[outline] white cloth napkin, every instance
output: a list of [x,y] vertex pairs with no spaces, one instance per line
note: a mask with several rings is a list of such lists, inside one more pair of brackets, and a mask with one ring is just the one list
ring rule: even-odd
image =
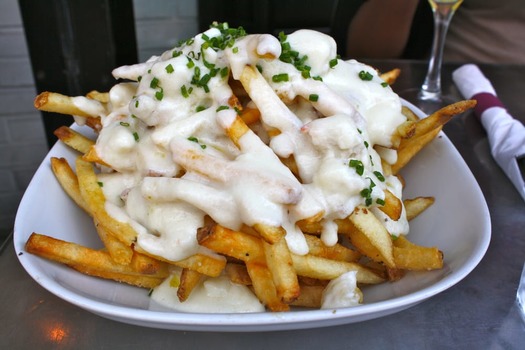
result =
[[522,170],[519,165],[525,166],[525,128],[523,124],[509,115],[503,104],[497,97],[495,90],[489,80],[484,76],[479,67],[473,64],[466,64],[454,71],[452,75],[454,82],[462,94],[466,99],[476,99],[478,102],[475,108],[475,113],[480,120],[487,133],[493,157],[515,186],[525,201],[525,185]]

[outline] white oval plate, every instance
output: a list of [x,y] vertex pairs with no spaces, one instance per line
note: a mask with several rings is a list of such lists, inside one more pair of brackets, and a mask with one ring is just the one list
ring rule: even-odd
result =
[[[99,249],[101,244],[89,217],[78,208],[61,189],[50,168],[50,157],[66,157],[72,165],[77,154],[59,142],[54,146],[39,168],[27,189],[18,210],[14,230],[14,246],[20,262],[33,279],[50,292],[64,300],[103,317],[127,323],[150,327],[181,330],[216,331],[263,331],[301,329],[337,325],[363,321],[384,316],[406,309],[455,285],[473,270],[484,256],[490,242],[491,226],[489,212],[483,195],[472,173],[449,139],[443,133],[417,155],[402,173],[406,180],[405,198],[420,196],[436,196],[435,204],[411,223],[410,239],[418,244],[439,247],[445,254],[445,267],[440,271],[409,273],[400,281],[363,288],[365,305],[335,310],[295,310],[285,313],[213,314],[184,313],[172,311],[160,311],[150,303],[147,290],[87,276],[66,267],[24,252],[24,244],[33,231]],[[86,128],[75,127],[85,133],[90,131]],[[414,110],[419,112],[414,106],[408,105]]]

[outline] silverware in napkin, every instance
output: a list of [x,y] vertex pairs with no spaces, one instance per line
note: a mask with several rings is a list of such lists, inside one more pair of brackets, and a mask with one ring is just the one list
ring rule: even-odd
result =
[[474,112],[481,122],[487,133],[492,155],[493,157],[512,182],[525,201],[525,184],[524,180],[525,166],[525,128],[522,123],[511,116],[497,96],[496,92],[491,83],[484,75],[476,64],[466,64],[455,70],[452,75],[454,81],[464,98],[477,100],[477,104]]

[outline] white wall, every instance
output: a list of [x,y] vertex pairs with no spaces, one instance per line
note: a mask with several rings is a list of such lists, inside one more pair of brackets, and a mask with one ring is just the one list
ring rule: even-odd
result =
[[[0,237],[5,235],[12,229],[17,208],[24,192],[38,166],[47,154],[47,148],[41,114],[33,109],[33,100],[36,93],[17,0],[0,0]],[[135,12],[137,40],[140,61],[144,60],[173,46],[180,40],[189,38],[197,33],[197,0],[133,0]]]

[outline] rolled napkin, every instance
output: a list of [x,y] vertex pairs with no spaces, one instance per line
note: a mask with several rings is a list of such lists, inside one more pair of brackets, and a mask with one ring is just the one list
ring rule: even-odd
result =
[[492,155],[498,164],[503,170],[512,182],[525,201],[525,184],[524,180],[525,166],[525,128],[523,124],[509,115],[504,105],[498,98],[494,88],[489,80],[484,76],[479,67],[473,64],[466,64],[455,70],[452,75],[454,81],[464,98],[477,100],[477,104],[474,111],[476,115],[480,120],[487,133]]

